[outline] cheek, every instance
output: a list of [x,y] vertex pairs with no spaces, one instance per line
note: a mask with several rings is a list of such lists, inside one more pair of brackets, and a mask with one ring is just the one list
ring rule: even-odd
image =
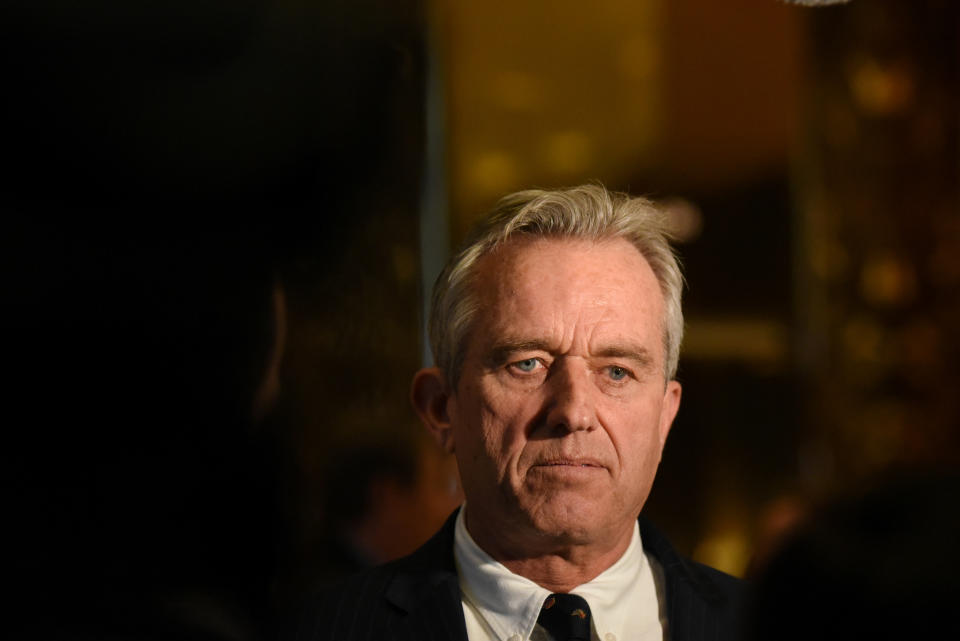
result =
[[656,404],[644,404],[643,406],[619,413],[621,429],[610,433],[610,437],[624,472],[632,476],[643,477],[655,471],[662,449],[660,438],[660,413]]
[[477,408],[484,449],[487,455],[496,462],[497,467],[503,470],[516,464],[516,460],[520,458],[528,440],[527,433],[536,415],[538,406],[535,394],[497,393],[493,392],[483,396],[483,400]]

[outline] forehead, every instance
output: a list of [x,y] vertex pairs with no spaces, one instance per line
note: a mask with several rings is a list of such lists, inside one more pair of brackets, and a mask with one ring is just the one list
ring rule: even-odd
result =
[[[590,330],[591,336],[606,337],[613,335],[645,340],[661,337],[664,305],[659,284],[647,261],[631,243],[621,238],[594,240],[551,238],[522,238],[511,240],[482,258],[478,266],[474,285],[479,305],[474,328],[492,334],[539,333],[535,338],[566,337],[579,328]],[[530,336],[510,336],[510,338],[530,338]]]

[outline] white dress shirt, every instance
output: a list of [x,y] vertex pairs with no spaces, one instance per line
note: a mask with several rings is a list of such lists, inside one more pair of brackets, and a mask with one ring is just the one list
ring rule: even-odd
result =
[[[461,509],[456,521],[454,551],[469,641],[549,641],[549,634],[536,623],[543,603],[550,591],[523,577],[512,572],[491,557],[476,544],[467,530],[464,519],[465,509]],[[592,637],[594,641],[662,641],[664,637],[657,583],[662,574],[659,567],[643,553],[638,524],[635,523],[633,536],[627,550],[612,566],[592,580],[573,589],[571,593],[583,597],[589,605],[592,617]]]

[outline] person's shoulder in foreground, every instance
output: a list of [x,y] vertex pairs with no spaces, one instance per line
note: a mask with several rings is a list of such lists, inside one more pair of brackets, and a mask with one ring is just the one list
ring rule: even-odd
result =
[[456,456],[466,502],[463,513],[413,556],[355,578],[316,601],[301,639],[358,639],[403,638],[495,641],[601,639],[605,641],[735,639],[740,588],[734,579],[684,560],[647,524],[641,534],[636,522],[649,494],[682,393],[675,377],[683,331],[681,303],[682,275],[668,240],[666,220],[651,202],[589,185],[564,190],[519,192],[503,198],[439,275],[433,291],[429,331],[436,366],[422,369],[412,378],[411,401],[419,417],[441,448]]

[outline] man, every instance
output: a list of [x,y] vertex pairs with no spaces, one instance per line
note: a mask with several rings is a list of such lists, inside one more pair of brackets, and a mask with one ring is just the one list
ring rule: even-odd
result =
[[433,295],[430,334],[437,367],[418,371],[412,385],[412,403],[430,432],[458,461],[466,502],[433,539],[411,556],[358,577],[321,598],[301,629],[301,638],[373,639],[396,638],[520,641],[527,639],[602,639],[736,639],[743,593],[739,580],[678,557],[659,533],[638,517],[649,492],[682,391],[674,379],[682,334],[681,273],[666,240],[662,219],[650,203],[589,185],[563,191],[526,191],[506,197],[439,276]]

